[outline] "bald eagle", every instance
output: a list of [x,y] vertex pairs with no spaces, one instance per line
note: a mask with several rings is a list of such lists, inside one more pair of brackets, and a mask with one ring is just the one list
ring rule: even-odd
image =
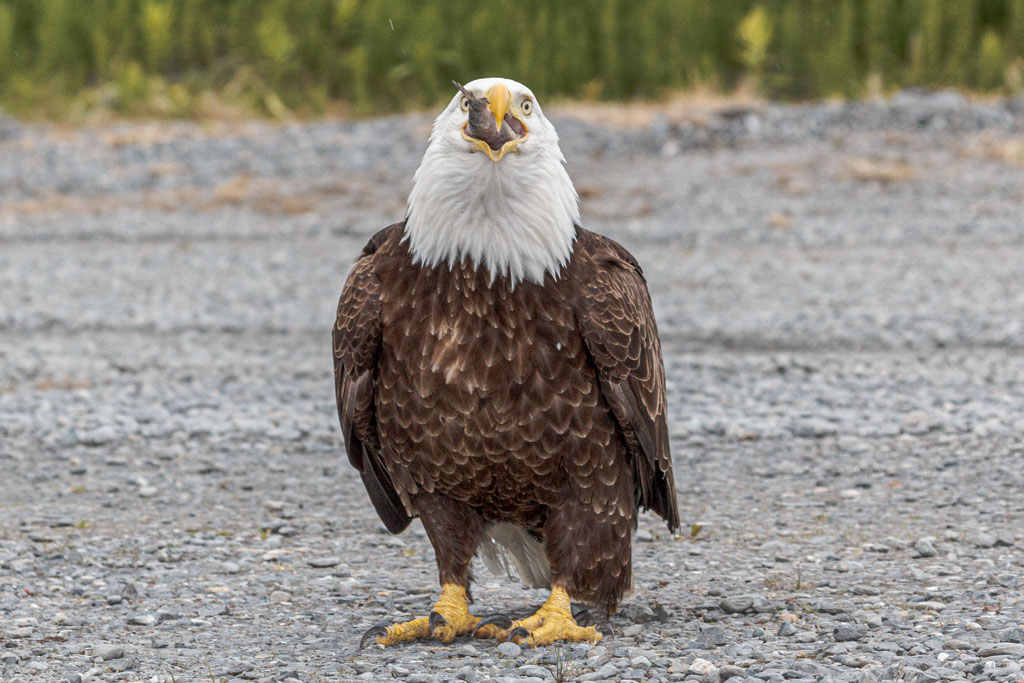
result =
[[[332,337],[337,405],[349,461],[358,470],[379,517],[392,533],[399,533],[418,515],[435,552],[442,592],[428,617],[367,630],[359,646],[374,639],[381,646],[431,637],[445,643],[466,634],[535,646],[559,640],[597,642],[603,634],[574,620],[570,600],[612,611],[632,584],[631,541],[639,508],[654,510],[674,532],[679,524],[667,428],[664,374],[659,339],[644,276],[635,258],[616,242],[581,228],[577,194],[566,170],[556,132],[531,91],[516,81],[487,77],[461,88],[436,120],[409,198],[405,220],[375,234],[355,261],[341,295]],[[478,552],[493,563],[506,557],[526,582],[551,588],[549,597],[534,615],[518,620],[499,614],[483,617],[470,614],[467,602],[471,561]]]

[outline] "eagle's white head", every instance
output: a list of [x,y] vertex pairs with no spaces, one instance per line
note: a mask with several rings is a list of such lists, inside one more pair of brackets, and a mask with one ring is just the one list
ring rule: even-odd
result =
[[[542,284],[546,273],[556,278],[570,258],[579,217],[578,196],[567,173],[555,130],[528,87],[501,77],[471,81],[464,87],[470,98],[458,91],[444,111],[437,117],[409,198],[405,234],[415,261],[431,267],[445,264],[449,267],[465,259],[489,271],[493,280],[504,275],[514,284],[523,279]],[[478,118],[470,122],[471,111]],[[485,97],[486,103],[473,101]]]

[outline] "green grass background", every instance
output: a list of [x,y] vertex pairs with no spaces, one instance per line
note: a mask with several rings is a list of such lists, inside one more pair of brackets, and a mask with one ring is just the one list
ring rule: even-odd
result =
[[47,118],[71,118],[99,110],[123,115],[204,116],[230,110],[279,116],[310,115],[341,109],[362,116],[437,105],[451,93],[450,79],[468,80],[483,75],[504,75],[528,83],[539,95],[604,100],[662,97],[674,91],[698,88],[728,92],[742,84],[772,98],[854,97],[909,86],[951,86],[985,92],[1018,92],[1024,89],[1024,0],[577,0],[569,3],[550,0],[449,0],[433,2],[409,0],[0,0],[0,107],[17,114]]

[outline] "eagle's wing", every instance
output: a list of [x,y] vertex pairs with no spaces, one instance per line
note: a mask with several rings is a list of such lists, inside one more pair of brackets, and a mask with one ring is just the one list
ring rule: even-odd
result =
[[679,527],[678,508],[674,484],[666,415],[666,392],[661,348],[649,294],[641,268],[632,255],[613,240],[580,230],[580,245],[589,255],[594,267],[580,284],[582,292],[577,311],[582,335],[596,368],[603,395],[610,405],[627,443],[632,458],[637,503],[645,509],[652,509],[665,520],[673,531]]
[[397,533],[403,530],[411,520],[382,461],[375,414],[375,373],[381,342],[379,282],[374,269],[378,249],[387,238],[388,228],[372,238],[356,261],[342,292],[332,336],[333,340],[335,387],[339,418],[350,462],[360,473],[365,486],[379,516],[390,532]]

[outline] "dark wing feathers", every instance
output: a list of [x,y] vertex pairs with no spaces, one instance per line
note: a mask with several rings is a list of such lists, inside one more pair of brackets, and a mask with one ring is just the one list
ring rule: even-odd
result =
[[647,286],[641,268],[631,254],[614,241],[586,231],[580,231],[580,247],[588,252],[594,267],[580,283],[581,298],[577,308],[581,331],[596,368],[603,394],[622,430],[633,459],[636,495],[639,504],[663,517],[674,532],[679,526],[678,508],[674,484],[667,426],[664,370],[659,338]]
[[339,418],[350,462],[360,473],[365,486],[379,516],[390,532],[399,533],[410,523],[411,519],[404,507],[381,460],[374,405],[374,375],[381,343],[379,282],[374,271],[374,264],[378,249],[395,225],[374,236],[356,261],[342,292],[332,336],[333,340],[335,384]]

